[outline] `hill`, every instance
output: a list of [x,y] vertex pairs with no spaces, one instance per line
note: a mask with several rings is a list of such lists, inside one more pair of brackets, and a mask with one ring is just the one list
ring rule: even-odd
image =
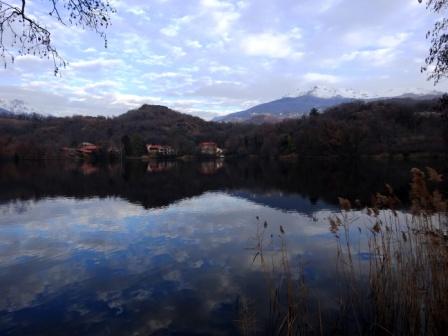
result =
[[137,109],[132,110],[114,118],[81,116],[65,117],[48,117],[33,115],[16,115],[0,116],[0,141],[1,151],[0,155],[9,156],[20,153],[29,158],[45,156],[57,156],[60,148],[75,146],[83,142],[89,142],[101,145],[104,148],[111,148],[120,149],[123,136],[128,136],[135,144],[140,143],[141,152],[145,150],[142,146],[146,143],[154,143],[171,145],[182,153],[191,153],[195,151],[198,142],[205,141],[214,141],[221,145],[225,139],[238,126],[204,121],[197,117],[175,111],[163,106],[153,105],[144,105]]
[[113,118],[76,116],[72,117],[46,117],[38,115],[16,115],[0,116],[0,157],[15,157],[29,159],[54,158],[60,157],[62,147],[73,147],[83,142],[95,143],[105,150],[112,149],[119,151],[125,142],[132,148],[132,156],[139,156],[146,153],[145,144],[150,143],[170,145],[180,154],[195,154],[199,142],[206,141],[213,141],[226,150],[227,156],[258,155],[268,157],[275,157],[280,155],[311,156],[346,156],[355,157],[365,155],[390,154],[441,153],[446,151],[448,140],[448,113],[446,107],[441,107],[438,99],[420,100],[402,98],[366,102],[358,100],[332,107],[321,113],[294,119],[289,119],[274,123],[265,123],[273,119],[257,117],[260,124],[210,122],[157,105],[146,105]]

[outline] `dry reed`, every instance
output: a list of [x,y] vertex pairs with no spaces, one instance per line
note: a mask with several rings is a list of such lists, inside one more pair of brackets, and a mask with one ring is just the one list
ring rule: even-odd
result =
[[[372,198],[372,205],[361,211],[352,209],[352,203],[347,199],[339,198],[341,212],[329,218],[330,232],[335,236],[337,261],[335,281],[339,283],[337,297],[333,298],[338,304],[338,311],[327,314],[321,311],[320,302],[312,294],[306,283],[302,264],[292,270],[285,238],[286,231],[281,225],[278,235],[271,235],[267,242],[267,222],[261,223],[258,217],[254,263],[258,262],[263,271],[269,293],[269,309],[267,322],[263,325],[246,311],[245,314],[251,317],[251,322],[243,324],[242,334],[299,335],[338,334],[365,335],[443,335],[448,329],[448,227],[447,220],[448,202],[437,188],[443,178],[437,171],[428,167],[425,172],[417,168],[411,169],[410,210],[398,209],[401,203],[389,184],[384,194],[376,193]],[[367,250],[368,262],[361,262],[358,256]]]

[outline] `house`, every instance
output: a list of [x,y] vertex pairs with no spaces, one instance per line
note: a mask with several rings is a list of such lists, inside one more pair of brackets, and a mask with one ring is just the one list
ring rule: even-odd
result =
[[213,142],[203,142],[199,144],[199,149],[201,154],[208,155],[216,155],[217,151],[217,144]]
[[220,158],[223,154],[223,150],[217,146],[218,145],[214,142],[203,142],[199,144],[199,150],[202,155],[219,156]]
[[100,146],[98,146],[94,144],[86,142],[85,142],[80,145],[79,145],[77,149],[78,153],[85,155],[90,155],[95,153],[100,150]]
[[73,159],[86,159],[90,158],[95,154],[96,154],[101,150],[101,146],[86,142],[85,142],[83,143],[82,143],[76,147],[65,147],[61,148],[61,151],[65,157]]
[[174,149],[170,146],[166,145],[152,144],[147,144],[146,146],[148,154],[151,156],[167,156],[174,155],[175,153]]

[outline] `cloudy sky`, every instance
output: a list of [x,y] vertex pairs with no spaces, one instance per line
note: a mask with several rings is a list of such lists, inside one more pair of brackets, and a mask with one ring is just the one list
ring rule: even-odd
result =
[[[217,115],[238,111],[256,104],[309,88],[316,84],[339,88],[350,88],[374,94],[398,93],[417,88],[432,90],[433,86],[420,71],[429,46],[424,36],[437,18],[416,0],[201,0],[164,0],[142,1],[138,0],[112,1],[117,11],[108,30],[108,49],[104,48],[101,38],[92,32],[60,25],[44,15],[46,0],[33,0],[29,5],[29,11],[54,30],[53,41],[60,53],[69,63],[58,78],[53,75],[52,63],[32,56],[18,57],[16,62],[0,72],[0,99],[21,99],[39,111],[56,115],[86,114],[91,115],[116,115],[144,103],[164,105],[209,119]],[[447,84],[443,82],[437,85],[436,90],[446,90]]]

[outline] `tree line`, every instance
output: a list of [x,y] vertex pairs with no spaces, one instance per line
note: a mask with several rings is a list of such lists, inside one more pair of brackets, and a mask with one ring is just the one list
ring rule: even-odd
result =
[[[146,154],[145,145],[149,143],[167,145],[173,147],[179,155],[190,155],[196,153],[198,144],[203,141],[213,141],[225,150],[226,156],[244,156],[255,155],[265,157],[292,156],[303,157],[355,157],[386,154],[396,154],[409,155],[421,153],[445,154],[448,143],[448,127],[447,108],[448,96],[440,100],[436,99],[430,100],[395,99],[370,102],[358,101],[333,107],[321,113],[314,110],[302,118],[285,120],[279,123],[262,125],[208,122],[196,117],[174,111],[162,106],[145,105],[140,108],[112,118],[79,116],[59,118],[58,117],[18,116],[8,115],[0,117],[0,157],[5,158],[31,159],[62,158],[62,147],[74,147],[83,142],[90,142],[101,146],[104,151],[124,152],[131,156],[138,156]],[[101,159],[107,158],[106,152]]]

